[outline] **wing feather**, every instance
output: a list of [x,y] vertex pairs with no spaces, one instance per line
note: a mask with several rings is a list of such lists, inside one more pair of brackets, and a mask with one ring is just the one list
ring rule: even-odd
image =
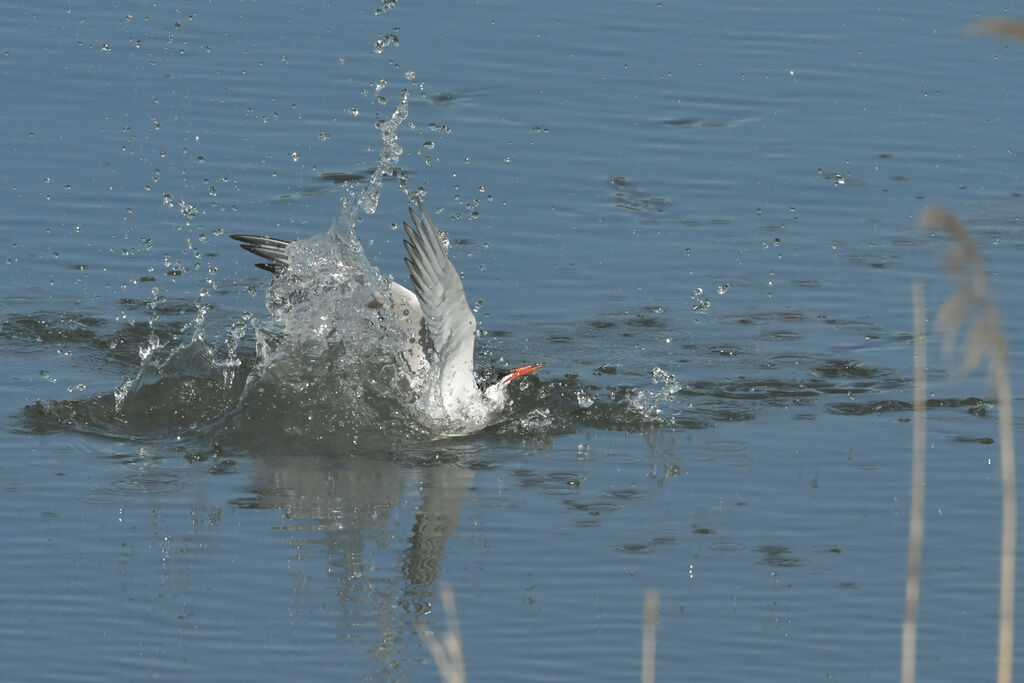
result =
[[445,250],[439,233],[422,204],[419,201],[419,216],[411,207],[409,213],[413,224],[404,223],[408,239],[403,241],[409,256],[405,260],[417,295],[441,372],[442,390],[445,394],[459,396],[468,391],[477,391],[473,369],[473,356],[476,326],[475,317],[467,302],[460,275]]
[[288,262],[286,250],[290,242],[285,240],[263,236],[240,234],[233,234],[229,237],[242,243],[240,247],[264,259],[268,259],[272,263],[256,263],[257,267],[276,274],[288,266]]

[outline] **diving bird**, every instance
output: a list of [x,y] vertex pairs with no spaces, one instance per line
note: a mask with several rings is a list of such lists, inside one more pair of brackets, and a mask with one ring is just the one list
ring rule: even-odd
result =
[[[474,369],[475,317],[467,301],[460,276],[442,244],[441,236],[418,197],[419,215],[410,207],[409,212],[412,223],[403,222],[408,239],[403,240],[407,255],[405,260],[415,292],[392,280],[389,285],[391,304],[404,339],[402,377],[415,398],[439,403],[449,426],[460,432],[480,428],[507,404],[507,390],[511,382],[539,370],[543,365],[535,364],[514,368],[490,386],[481,387]],[[240,241],[242,248],[268,261],[254,265],[277,275],[288,266],[288,241],[256,235],[232,234],[231,238]],[[370,306],[384,305],[379,293]]]

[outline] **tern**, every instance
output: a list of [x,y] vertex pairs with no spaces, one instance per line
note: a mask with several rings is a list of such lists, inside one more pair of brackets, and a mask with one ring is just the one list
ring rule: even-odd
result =
[[[507,390],[511,382],[537,371],[543,366],[534,364],[516,367],[487,388],[481,388],[474,370],[474,350],[477,322],[466,298],[461,278],[443,245],[440,233],[417,197],[420,214],[409,208],[412,224],[403,222],[408,239],[402,240],[408,255],[404,258],[415,292],[392,280],[389,284],[390,302],[404,339],[402,376],[415,401],[439,402],[447,427],[461,433],[484,427],[507,404]],[[241,242],[242,248],[268,261],[254,264],[276,275],[287,268],[289,241],[258,235],[232,234],[231,238]],[[379,307],[385,303],[379,295],[367,305]]]

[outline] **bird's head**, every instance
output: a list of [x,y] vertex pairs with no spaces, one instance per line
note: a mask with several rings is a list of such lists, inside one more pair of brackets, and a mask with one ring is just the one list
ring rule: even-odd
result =
[[517,367],[501,377],[498,381],[487,388],[484,393],[490,400],[496,403],[504,404],[505,400],[505,393],[510,383],[517,379],[533,373],[542,368],[544,364],[534,364]]

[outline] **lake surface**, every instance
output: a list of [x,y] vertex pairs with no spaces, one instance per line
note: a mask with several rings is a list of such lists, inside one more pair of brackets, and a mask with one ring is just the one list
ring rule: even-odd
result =
[[[0,206],[6,257],[0,265],[0,535],[0,655],[6,680],[439,680],[421,631],[446,629],[438,592],[452,585],[470,681],[630,680],[639,677],[644,591],[658,591],[657,679],[704,681],[894,680],[899,667],[910,482],[913,280],[924,283],[930,319],[954,289],[940,269],[948,237],[916,225],[930,204],[957,212],[982,250],[1011,351],[1013,386],[1024,386],[1022,131],[1024,46],[971,33],[974,20],[1004,14],[1003,5],[906,2],[879,8],[836,3],[751,4],[456,2],[439,7],[391,0],[379,3],[184,2],[34,6],[2,1]],[[997,415],[983,372],[960,376],[929,333],[929,446],[919,680],[979,680],[994,672],[1000,521]],[[543,361],[545,367],[513,388],[513,403],[499,423],[469,436],[434,440],[389,410],[383,366],[358,316],[361,287],[406,277],[401,227],[410,191],[422,191],[478,315],[477,364],[487,370]],[[228,235],[270,234],[306,245],[343,244],[359,272],[287,296]]]

